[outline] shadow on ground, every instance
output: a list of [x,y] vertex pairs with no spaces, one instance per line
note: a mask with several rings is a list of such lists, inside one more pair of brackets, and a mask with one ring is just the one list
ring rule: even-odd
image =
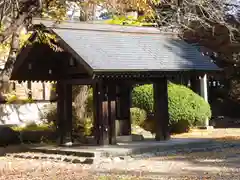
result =
[[240,148],[224,148],[226,149],[203,152],[193,153],[181,153],[173,155],[165,156],[154,157],[149,159],[139,160],[132,162],[128,162],[125,164],[120,162],[119,164],[111,165],[111,170],[108,170],[99,168],[97,171],[100,175],[121,176],[125,175],[132,176],[141,177],[144,179],[158,179],[164,177],[173,177],[177,179],[181,177],[186,176],[190,179],[200,179],[205,177],[207,179],[239,179],[240,175]]

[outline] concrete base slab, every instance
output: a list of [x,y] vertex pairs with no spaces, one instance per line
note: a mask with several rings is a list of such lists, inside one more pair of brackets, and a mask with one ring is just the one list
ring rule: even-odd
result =
[[5,147],[0,147],[0,156],[4,156],[8,153],[12,153],[25,152],[29,149],[28,145],[20,144],[18,145],[13,145]]
[[118,143],[126,142],[139,141],[143,141],[144,139],[145,138],[141,135],[133,134],[134,135],[124,136],[117,136],[116,139]]
[[197,128],[201,129],[212,130],[215,128],[212,126],[202,126]]
[[[116,138],[117,142],[121,143],[122,142],[126,142],[139,141],[143,141],[144,139],[143,135],[133,134],[131,135],[121,136],[117,136]],[[96,139],[95,141],[94,137],[86,137],[86,144],[96,144]]]
[[72,155],[82,157],[112,157],[121,156],[134,155],[151,152],[158,152],[176,149],[182,147],[186,147],[186,146],[190,148],[193,147],[201,146],[205,143],[209,143],[213,140],[205,139],[199,139],[193,138],[195,139],[188,138],[190,139],[182,138],[175,138],[167,141],[160,141],[158,142],[151,139],[135,142],[123,142],[116,144],[118,145],[98,146],[84,146],[84,145],[69,147],[60,147],[56,145],[29,145],[29,151],[40,152],[51,154],[55,154]]

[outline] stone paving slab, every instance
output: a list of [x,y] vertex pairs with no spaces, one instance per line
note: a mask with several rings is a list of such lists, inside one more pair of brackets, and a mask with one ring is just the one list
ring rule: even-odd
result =
[[7,154],[8,153],[14,153],[21,152],[25,152],[29,149],[27,145],[21,144],[17,145],[13,145],[5,147],[0,147],[0,156],[3,156]]
[[33,145],[29,146],[29,150],[36,152],[52,153],[57,154],[66,154],[78,156],[83,157],[108,157],[123,156],[139,154],[155,151],[165,151],[170,150],[173,148],[189,147],[189,148],[193,147],[202,146],[203,144],[207,144],[213,141],[209,139],[200,139],[192,138],[194,139],[188,138],[190,139],[182,138],[174,138],[172,139],[167,141],[163,141],[157,142],[151,139],[137,142],[133,142],[119,143],[117,145],[99,146],[81,146],[65,147],[61,147],[53,145]]

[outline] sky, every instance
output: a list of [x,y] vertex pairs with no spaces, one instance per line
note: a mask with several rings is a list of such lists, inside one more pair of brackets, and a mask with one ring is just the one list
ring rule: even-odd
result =
[[[240,7],[234,7],[227,12],[233,15],[236,15],[238,11],[239,12],[240,11]],[[233,4],[237,6],[240,6],[240,0],[225,0],[229,3],[227,4]]]
[[[74,18],[78,19],[80,15],[80,9],[76,3],[72,2],[67,2],[68,6],[69,6],[69,10],[67,12],[67,16],[71,19],[76,19]],[[106,12],[107,10],[102,8],[101,6],[97,6],[96,8],[95,15],[96,17],[94,18],[99,19],[99,17],[101,14],[102,13]]]
[[[78,18],[80,15],[80,8],[75,4],[77,3],[67,1],[68,6],[69,4],[69,9],[67,13],[67,15],[71,18],[69,19],[74,19],[74,17],[78,19]],[[239,7],[232,7],[228,12],[228,13],[233,15],[237,15],[237,12],[239,12],[240,14],[240,0],[224,0],[229,4],[234,4]],[[107,10],[102,8],[99,6],[98,6],[95,13],[96,17],[94,18],[99,19],[100,14],[107,11]]]

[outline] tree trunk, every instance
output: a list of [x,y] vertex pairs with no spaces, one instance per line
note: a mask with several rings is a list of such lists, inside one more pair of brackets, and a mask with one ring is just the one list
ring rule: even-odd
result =
[[74,120],[73,118],[74,123],[73,126],[77,132],[78,134],[84,127],[84,120],[87,115],[86,106],[88,95],[89,87],[86,85],[81,85],[74,87],[73,91],[74,107],[74,112],[73,116],[75,116]]
[[10,78],[13,67],[14,64],[17,56],[17,52],[19,48],[19,40],[20,30],[18,30],[14,32],[12,36],[11,47],[8,57],[7,61],[4,68],[4,71],[2,71],[2,77],[5,76]]

